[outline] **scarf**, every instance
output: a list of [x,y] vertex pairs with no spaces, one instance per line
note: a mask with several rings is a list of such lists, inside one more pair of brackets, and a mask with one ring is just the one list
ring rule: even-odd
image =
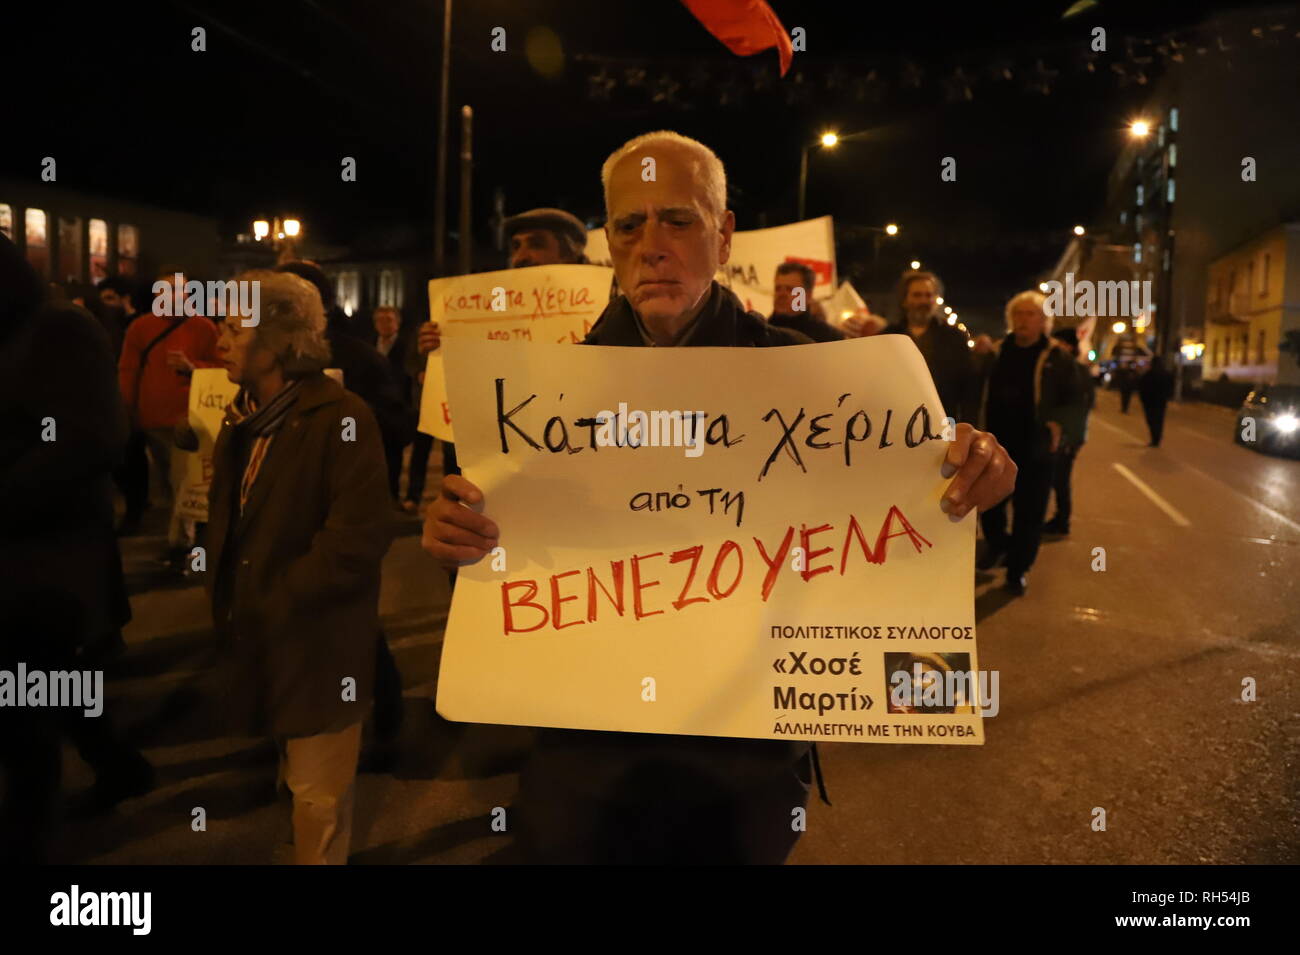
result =
[[252,441],[240,486],[240,511],[241,515],[271,442],[286,419],[298,396],[301,386],[301,380],[294,380],[287,384],[267,403],[259,407],[252,393],[242,387],[234,399],[225,409],[228,421],[245,442],[251,437]]

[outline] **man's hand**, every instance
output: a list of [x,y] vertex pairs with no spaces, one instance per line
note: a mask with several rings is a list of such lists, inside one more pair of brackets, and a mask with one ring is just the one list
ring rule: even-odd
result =
[[419,325],[417,344],[418,353],[423,357],[440,346],[440,328],[438,324],[430,321]]
[[168,350],[166,357],[166,362],[168,367],[174,370],[185,374],[192,373],[196,367],[188,358],[186,354],[180,350]]
[[956,436],[949,448],[941,470],[943,477],[954,476],[941,502],[941,508],[955,518],[962,518],[973,508],[979,511],[987,510],[1006,498],[1014,489],[1018,468],[992,433],[977,430],[967,423],[957,425]]
[[868,308],[857,310],[857,314],[849,317],[844,320],[841,327],[847,337],[852,338],[863,337],[877,333],[886,324],[880,316],[873,315]]
[[484,497],[481,491],[462,476],[452,474],[444,479],[439,495],[427,510],[423,529],[422,548],[445,566],[451,568],[473,564],[488,554],[498,545],[499,531],[495,523],[479,512],[484,502]]
[[1049,451],[1055,454],[1060,445],[1062,431],[1059,423],[1055,421],[1048,421],[1047,426],[1051,435]]

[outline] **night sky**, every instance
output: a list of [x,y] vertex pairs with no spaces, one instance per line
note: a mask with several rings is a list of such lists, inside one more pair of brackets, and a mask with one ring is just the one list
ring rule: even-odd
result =
[[[1161,75],[1158,62],[1119,78],[1102,58],[1091,74],[1082,68],[1092,26],[1105,26],[1116,63],[1124,38],[1193,28],[1225,8],[1205,3],[1105,2],[1069,20],[1060,19],[1069,2],[962,4],[770,3],[787,28],[805,27],[809,44],[785,79],[777,78],[775,51],[742,60],[729,54],[676,0],[462,0],[454,5],[448,221],[455,228],[460,105],[475,108],[474,239],[486,248],[493,190],[504,188],[508,213],[539,205],[559,205],[596,222],[602,214],[598,174],[602,159],[629,136],[665,126],[704,140],[727,164],[740,229],[794,219],[800,147],[826,128],[872,135],[811,158],[808,215],[833,214],[839,226],[901,223],[904,236],[887,247],[878,278],[914,256],[942,273],[955,299],[990,308],[1056,261],[1074,223],[1085,223],[1103,206],[1106,176],[1122,148],[1125,123],[1151,95]],[[8,176],[37,176],[41,156],[57,156],[60,186],[217,216],[224,236],[247,230],[254,215],[297,210],[313,236],[342,244],[390,223],[428,227],[432,220],[442,4],[428,0],[374,2],[196,0],[192,3],[102,4],[87,8],[37,3],[21,28],[15,75],[23,78],[23,94],[10,96],[0,168]],[[543,75],[525,53],[530,38],[559,40],[555,75]],[[870,257],[870,241],[841,241],[840,274],[851,277]],[[939,157],[957,157],[958,182],[939,182]],[[342,156],[357,157],[358,182],[340,182]],[[191,52],[190,30],[207,29],[207,53]],[[507,53],[490,50],[491,29],[506,29]],[[959,66],[971,98],[953,78]]]

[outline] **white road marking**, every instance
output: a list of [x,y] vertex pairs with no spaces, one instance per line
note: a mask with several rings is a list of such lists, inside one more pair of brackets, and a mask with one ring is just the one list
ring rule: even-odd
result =
[[1184,527],[1191,527],[1191,522],[1175,508],[1125,466],[1117,462],[1112,462],[1112,467],[1133,484],[1143,494],[1165,513],[1178,525]]
[[1248,495],[1232,487],[1223,481],[1190,464],[1180,461],[1179,465],[1186,468],[1199,476],[1220,486],[1232,494],[1295,531],[1300,533],[1300,524],[1268,506],[1254,499]]

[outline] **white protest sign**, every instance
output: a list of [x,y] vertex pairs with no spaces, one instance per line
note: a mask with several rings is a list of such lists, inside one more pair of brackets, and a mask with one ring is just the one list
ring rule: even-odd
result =
[[[729,262],[717,272],[715,278],[736,293],[746,308],[766,316],[772,314],[775,270],[778,265],[787,262],[799,262],[813,269],[816,281],[812,298],[820,300],[833,294],[836,288],[836,269],[832,217],[827,216],[780,226],[733,233]],[[612,265],[604,229],[589,230],[586,255],[594,263]]]
[[[550,343],[578,343],[583,339],[607,305],[613,276],[611,268],[593,265],[555,265],[506,270],[431,280],[429,284],[430,320],[439,324],[443,341],[463,336],[481,340]],[[441,349],[430,353],[426,363],[418,430],[446,441],[454,441]]]
[[178,451],[172,456],[182,458],[184,471],[180,481],[176,509],[177,515],[198,521],[208,521],[208,498],[212,473],[212,455],[216,438],[220,431],[226,406],[235,398],[240,386],[230,380],[224,368],[198,368],[192,373],[189,395],[188,423],[198,436],[199,449],[191,453]]
[[643,348],[531,346],[456,339],[445,349],[450,397],[457,414],[459,463],[485,495],[484,512],[500,526],[500,550],[459,572],[442,658],[436,707],[445,718],[462,721],[749,738],[787,737],[869,742],[983,743],[979,699],[969,681],[949,700],[890,697],[900,672],[928,688],[977,674],[973,611],[974,514],[956,522],[941,511],[944,414],[921,355],[908,335],[779,348]]

